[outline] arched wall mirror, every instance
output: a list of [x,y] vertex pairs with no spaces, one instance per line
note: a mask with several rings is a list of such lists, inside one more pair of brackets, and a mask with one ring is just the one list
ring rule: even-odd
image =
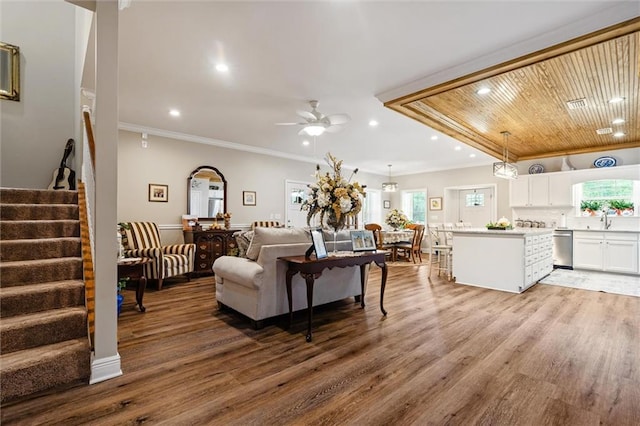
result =
[[227,210],[226,197],[227,183],[223,175],[217,168],[209,166],[200,166],[191,173],[188,179],[188,203],[187,208],[188,214],[197,216],[201,219],[215,218],[217,214],[224,214]]

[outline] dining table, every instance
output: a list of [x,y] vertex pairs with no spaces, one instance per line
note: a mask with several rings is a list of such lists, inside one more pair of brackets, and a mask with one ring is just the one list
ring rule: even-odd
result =
[[414,231],[410,229],[404,229],[400,230],[383,230],[381,231],[383,246],[391,246],[391,260],[396,262],[397,254],[395,244],[407,242],[412,242],[414,233]]

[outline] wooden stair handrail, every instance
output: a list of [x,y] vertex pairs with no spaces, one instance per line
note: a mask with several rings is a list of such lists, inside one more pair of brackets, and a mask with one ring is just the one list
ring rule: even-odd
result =
[[79,208],[80,230],[82,252],[83,270],[83,274],[85,286],[85,299],[87,310],[87,322],[91,347],[93,348],[94,335],[95,329],[95,282],[94,269],[89,231],[89,227],[87,210],[85,184],[81,180],[78,184],[78,202]]
[[91,115],[88,110],[84,110],[83,113],[85,129],[87,134],[90,155],[92,168],[95,170],[95,141],[92,126]]

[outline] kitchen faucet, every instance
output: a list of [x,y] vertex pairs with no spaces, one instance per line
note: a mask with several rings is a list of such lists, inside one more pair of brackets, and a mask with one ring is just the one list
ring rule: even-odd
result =
[[602,216],[600,221],[603,222],[604,222],[604,229],[607,230],[609,229],[612,223],[610,219],[608,218],[607,211],[605,210],[603,210],[603,216]]

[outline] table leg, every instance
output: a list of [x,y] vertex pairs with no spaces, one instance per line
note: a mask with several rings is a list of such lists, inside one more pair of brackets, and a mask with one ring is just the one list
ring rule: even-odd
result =
[[306,283],[307,290],[308,318],[308,328],[306,338],[307,343],[312,341],[312,327],[313,305],[313,296],[314,278],[314,274],[302,274],[305,279]]
[[387,273],[387,266],[385,262],[380,262],[382,263],[376,263],[382,270],[381,286],[380,299],[380,308],[384,316],[388,315],[386,310],[385,310],[383,305],[385,288],[386,287]]
[[143,273],[139,280],[137,289],[136,290],[136,301],[138,305],[141,312],[145,312],[147,310],[146,309],[143,305],[143,299],[144,293],[147,283],[147,279],[145,275]]
[[292,300],[292,277],[298,272],[287,270],[286,275],[286,288],[288,301],[289,315],[289,327],[291,327],[293,321]]
[[361,308],[365,308],[365,300],[364,302],[365,296],[365,281],[366,269],[366,265],[360,265],[360,270],[361,290]]

